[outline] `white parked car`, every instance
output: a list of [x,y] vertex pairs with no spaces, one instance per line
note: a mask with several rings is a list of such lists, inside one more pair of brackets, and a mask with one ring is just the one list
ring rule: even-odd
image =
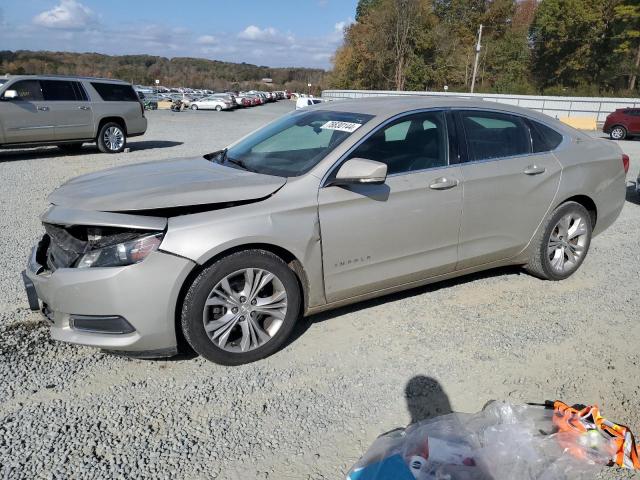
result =
[[231,110],[234,106],[231,102],[222,98],[213,96],[208,96],[197,100],[190,102],[190,108],[193,110],[197,110],[201,109],[206,110],[214,110],[218,111],[225,110]]
[[322,99],[309,97],[301,97],[297,99],[296,104],[296,110],[304,108],[308,106],[310,106],[322,103]]

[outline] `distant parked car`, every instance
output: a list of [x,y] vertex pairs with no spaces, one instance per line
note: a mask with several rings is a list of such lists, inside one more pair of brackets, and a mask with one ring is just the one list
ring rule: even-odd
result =
[[612,113],[607,116],[605,123],[603,127],[603,132],[609,134],[611,139],[616,140],[622,140],[636,135],[640,135],[640,109],[634,108],[621,108]]
[[308,106],[310,106],[322,103],[322,99],[307,97],[301,97],[297,99],[296,104],[296,110],[304,108]]
[[214,110],[218,111],[227,110],[231,110],[234,106],[230,100],[226,100],[222,98],[218,97],[212,95],[201,99],[190,102],[190,108],[193,110]]
[[11,76],[0,87],[0,147],[55,145],[66,151],[78,151],[83,143],[96,142],[100,151],[106,153],[119,153],[125,149],[127,138],[144,134],[147,127],[147,121],[144,115],[144,107],[138,95],[131,84],[117,80],[82,77],[40,76]]

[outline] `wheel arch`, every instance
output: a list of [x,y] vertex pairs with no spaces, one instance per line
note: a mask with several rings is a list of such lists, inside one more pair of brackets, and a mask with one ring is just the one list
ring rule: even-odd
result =
[[592,198],[586,195],[578,194],[565,199],[557,204],[555,208],[557,208],[566,203],[572,201],[577,203],[581,205],[589,212],[590,216],[592,229],[594,229],[596,225],[598,212],[597,207],[595,203]]
[[125,135],[128,135],[126,122],[123,117],[115,116],[106,116],[108,117],[101,118],[98,124],[98,127],[96,133],[96,140],[102,128],[105,124],[109,122],[113,122],[119,124],[123,129]]
[[252,250],[262,250],[267,251],[281,258],[289,267],[294,273],[298,282],[302,296],[301,314],[307,311],[309,295],[309,284],[307,275],[302,263],[294,254],[285,248],[277,245],[266,243],[249,243],[240,245],[232,246],[217,253],[201,264],[197,264],[187,276],[183,282],[178,297],[175,308],[174,323],[178,348],[181,349],[188,346],[182,332],[181,323],[181,318],[182,306],[186,295],[191,285],[195,279],[203,270],[222,258],[238,252]]

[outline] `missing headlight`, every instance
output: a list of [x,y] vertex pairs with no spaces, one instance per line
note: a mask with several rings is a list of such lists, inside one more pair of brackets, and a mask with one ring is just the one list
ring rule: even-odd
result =
[[51,269],[75,267],[82,268],[94,267],[121,266],[137,263],[143,260],[148,254],[157,249],[162,240],[163,233],[110,227],[66,226],[54,225],[44,223],[45,228],[50,239],[50,245],[47,251],[47,266]]

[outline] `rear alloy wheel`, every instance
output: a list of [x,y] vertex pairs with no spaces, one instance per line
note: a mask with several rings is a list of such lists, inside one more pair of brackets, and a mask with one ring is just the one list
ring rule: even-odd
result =
[[223,108],[219,105],[215,107],[216,111],[220,112],[222,109]]
[[72,153],[78,152],[82,149],[83,143],[81,142],[77,142],[79,143],[74,143],[62,144],[58,145],[58,148],[65,152]]
[[195,111],[196,110],[198,110],[198,106],[196,104],[192,104],[190,108]]
[[614,126],[610,132],[610,138],[613,140],[624,140],[627,136],[627,130],[622,126]]
[[97,144],[100,151],[104,153],[119,153],[123,151],[126,145],[126,136],[121,126],[114,122],[108,122],[103,125],[98,135]]
[[301,297],[297,277],[282,259],[267,251],[252,250],[233,254],[223,258],[201,272],[194,281],[185,297],[182,312],[182,327],[185,338],[195,351],[210,361],[225,365],[237,365],[251,362],[266,357],[279,349],[289,336],[300,313]]
[[545,225],[541,228],[542,234],[537,238],[536,247],[526,268],[531,273],[543,279],[560,280],[567,278],[578,269],[586,257],[590,244],[592,229],[591,215],[583,206],[575,202],[567,202],[557,208],[547,220]]

